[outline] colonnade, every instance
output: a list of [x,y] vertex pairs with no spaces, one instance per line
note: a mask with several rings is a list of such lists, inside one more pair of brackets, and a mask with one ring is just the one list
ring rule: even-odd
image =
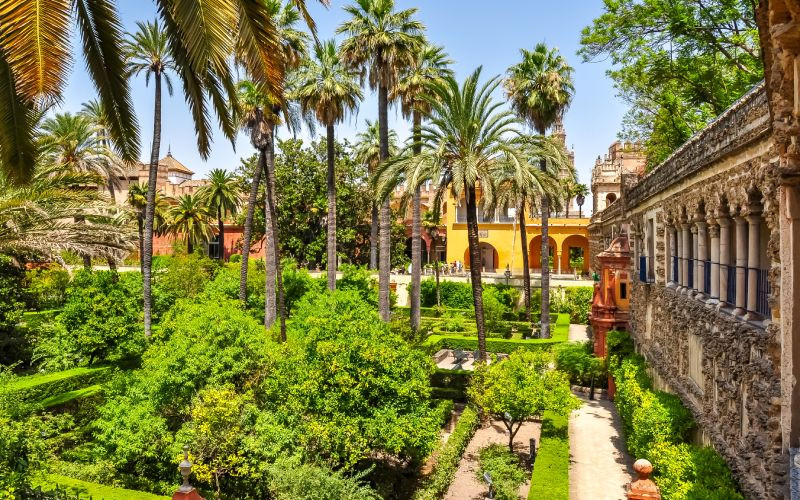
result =
[[733,215],[725,214],[709,217],[698,215],[693,218],[673,221],[666,226],[666,242],[667,286],[681,293],[726,310],[746,320],[761,320],[771,316],[768,304],[769,288],[766,258],[762,251],[762,233],[761,228],[763,220],[759,206],[751,206],[746,214]]

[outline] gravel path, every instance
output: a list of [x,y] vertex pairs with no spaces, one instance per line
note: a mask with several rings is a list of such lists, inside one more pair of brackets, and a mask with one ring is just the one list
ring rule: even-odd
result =
[[[501,421],[492,421],[487,425],[478,429],[468,446],[461,460],[453,481],[450,486],[444,498],[446,500],[475,500],[484,498],[487,491],[487,485],[482,481],[477,480],[476,472],[479,468],[478,459],[478,452],[483,448],[491,444],[498,443],[508,445],[508,435]],[[538,447],[541,425],[537,422],[525,422],[516,435],[514,443],[515,452],[527,462],[529,455],[529,439],[536,438]],[[520,489],[520,498],[527,498],[528,491],[530,486],[529,477]]]
[[570,452],[570,500],[616,500],[625,498],[624,487],[633,477],[632,465],[633,461],[627,453],[621,429],[621,422],[612,403],[606,400],[588,400],[585,396],[579,395],[585,404],[579,409],[571,414],[569,426]]
[[570,341],[585,341],[589,339],[587,329],[587,325],[574,324],[570,324],[569,328],[568,339]]

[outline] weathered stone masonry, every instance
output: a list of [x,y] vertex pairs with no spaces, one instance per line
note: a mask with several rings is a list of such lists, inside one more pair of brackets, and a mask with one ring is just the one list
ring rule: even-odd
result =
[[618,233],[628,232],[632,249],[631,274],[637,277],[632,284],[629,325],[640,353],[647,357],[657,383],[680,396],[696,418],[703,441],[714,446],[726,459],[747,497],[757,499],[784,498],[788,496],[788,454],[792,407],[785,392],[794,384],[786,381],[785,333],[780,319],[782,302],[781,242],[781,177],[778,173],[779,153],[773,137],[767,92],[763,85],[756,88],[637,183],[624,187],[621,199],[593,217],[589,230],[592,255]]

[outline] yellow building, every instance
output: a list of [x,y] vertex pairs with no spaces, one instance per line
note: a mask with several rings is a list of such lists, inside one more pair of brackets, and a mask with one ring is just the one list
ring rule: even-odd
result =
[[[478,213],[479,229],[483,273],[504,273],[507,266],[515,276],[523,273],[522,253],[519,229],[513,209],[485,215],[479,207]],[[551,216],[549,220],[549,242],[551,262],[551,269],[560,274],[571,274],[576,271],[570,264],[570,254],[576,262],[578,256],[582,257],[582,265],[577,271],[581,273],[589,271],[588,218],[578,216],[578,210],[566,217],[563,213],[559,216]],[[465,267],[470,267],[466,218],[466,206],[462,199],[459,203],[451,197],[447,202],[446,213],[446,248],[447,262],[462,261]],[[526,235],[528,240],[527,251],[532,272],[539,272],[541,268],[541,219],[526,217]]]

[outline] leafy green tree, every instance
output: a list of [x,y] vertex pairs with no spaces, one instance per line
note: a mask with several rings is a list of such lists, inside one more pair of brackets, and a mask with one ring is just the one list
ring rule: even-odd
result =
[[473,376],[468,392],[470,399],[492,417],[502,421],[509,433],[509,448],[513,453],[513,441],[523,422],[531,418],[542,415],[544,411],[549,410],[561,414],[566,414],[579,406],[577,399],[571,392],[569,380],[564,372],[548,369],[552,359],[548,353],[541,351],[525,351],[519,350],[509,356],[507,360],[486,365],[480,365]]
[[[440,82],[444,77],[454,75],[449,66],[451,62],[442,48],[425,43],[415,55],[410,65],[404,69],[396,85],[392,90],[390,98],[399,97],[403,114],[406,118],[412,117],[413,153],[420,154],[422,146],[421,139],[423,119],[431,112],[430,107],[422,97],[433,83]],[[420,322],[420,286],[422,262],[421,246],[422,242],[421,235],[422,224],[420,187],[418,185],[412,192],[412,278],[410,288],[410,325],[413,333],[418,331]]]
[[[370,177],[375,173],[381,162],[380,149],[380,131],[378,122],[365,121],[365,130],[358,133],[354,153],[355,160],[366,168]],[[374,270],[378,268],[378,208],[374,193],[370,192],[372,201],[371,214],[369,261],[369,269]],[[394,157],[397,153],[397,135],[395,130],[389,130],[389,155]]]
[[394,160],[381,164],[374,183],[378,186],[379,199],[386,199],[400,177],[408,179],[409,189],[414,189],[427,178],[437,187],[435,206],[439,206],[444,197],[449,194],[466,199],[468,241],[471,263],[470,269],[480,357],[485,359],[486,349],[481,276],[477,210],[477,190],[479,184],[485,193],[492,188],[489,172],[506,162],[525,162],[520,152],[512,143],[518,122],[510,112],[498,109],[500,104],[491,99],[491,95],[499,85],[498,77],[480,85],[481,68],[477,68],[461,85],[451,76],[430,86],[430,95],[423,96],[432,109],[430,122],[423,126],[422,138],[423,142],[422,152],[417,155],[403,153]]
[[187,253],[191,255],[194,249],[194,245],[203,243],[209,240],[212,234],[211,227],[211,214],[201,198],[197,195],[186,194],[178,198],[176,205],[170,207],[168,214],[169,216],[168,231],[176,237],[182,236],[185,240],[187,245]]
[[614,68],[608,71],[620,95],[631,107],[623,121],[622,138],[644,142],[650,168],[657,164],[763,78],[763,69],[753,2],[746,0],[604,0],[604,12],[582,31],[580,54],[586,62],[610,58]]
[[141,293],[141,276],[136,273],[122,273],[118,275],[115,271],[78,271],[66,291],[66,301],[52,328],[47,329],[39,336],[33,358],[50,369],[67,369],[83,363],[91,365],[96,362],[126,362],[138,357],[144,349],[144,338],[142,334],[140,297]]
[[585,201],[585,199],[590,193],[588,186],[584,184],[578,183],[575,189],[576,201],[579,207],[579,218],[582,218],[582,207]]
[[[424,41],[422,34],[424,27],[422,23],[413,19],[417,9],[395,10],[394,0],[357,0],[354,4],[344,7],[350,17],[337,29],[337,33],[347,36],[341,47],[343,60],[348,64],[362,71],[362,76],[368,76],[369,87],[378,91],[378,118],[381,161],[385,161],[390,157],[388,123],[389,93],[396,84],[403,69],[412,64]],[[380,206],[379,221],[379,312],[384,323],[390,321],[390,293],[389,286],[391,266],[391,214],[390,201],[387,197]]]
[[[574,91],[572,76],[573,69],[559,53],[557,49],[548,48],[544,43],[538,43],[533,51],[521,49],[522,61],[508,69],[508,75],[505,82],[506,92],[517,115],[531,125],[539,135],[544,135],[548,129],[563,117],[571,102]],[[541,277],[542,303],[540,321],[543,338],[549,338],[550,334],[549,294],[550,280],[550,268],[546,261],[549,251],[548,221],[550,204],[553,200],[548,196],[543,196],[540,201],[541,223]],[[539,157],[541,171],[547,171],[547,160],[543,157]]]
[[23,270],[8,256],[0,254],[0,336],[3,340],[0,344],[3,352],[0,358],[5,363],[13,363],[16,359],[9,359],[9,354],[14,352],[12,337],[13,330],[22,318],[25,304],[23,288],[25,275]]
[[210,212],[216,214],[218,227],[219,254],[218,259],[225,260],[224,218],[227,216],[235,216],[239,210],[240,204],[240,199],[239,192],[236,186],[234,175],[223,169],[212,169],[208,175],[208,182],[199,189],[197,195],[208,208]]
[[294,94],[304,111],[315,115],[316,119],[326,127],[327,153],[327,264],[326,262],[328,288],[333,291],[336,285],[337,257],[336,226],[336,214],[335,125],[343,121],[347,113],[355,111],[359,102],[363,97],[361,89],[356,80],[357,74],[351,69],[345,66],[334,41],[330,40],[316,46],[313,60],[308,60],[301,68],[295,82],[296,88]]

